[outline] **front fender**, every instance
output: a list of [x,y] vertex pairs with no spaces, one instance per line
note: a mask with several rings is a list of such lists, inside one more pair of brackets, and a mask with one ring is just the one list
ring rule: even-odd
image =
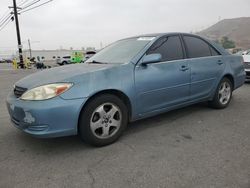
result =
[[70,81],[74,83],[72,88],[66,92],[61,95],[62,98],[68,100],[72,99],[85,98],[89,98],[93,96],[98,93],[109,90],[113,90],[118,91],[122,93],[127,96],[130,102],[132,110],[132,119],[136,113],[133,109],[136,109],[136,97],[134,81],[134,74],[133,74],[135,64],[130,63],[116,66],[110,68],[87,73],[76,77]]

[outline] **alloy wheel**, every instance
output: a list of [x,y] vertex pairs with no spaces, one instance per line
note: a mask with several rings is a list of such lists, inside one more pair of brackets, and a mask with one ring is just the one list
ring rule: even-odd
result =
[[219,94],[219,99],[220,103],[224,105],[228,103],[230,101],[231,95],[231,85],[227,82],[222,82],[220,87],[219,89],[218,96]]
[[92,114],[91,116],[90,123],[90,127],[93,134],[97,137],[101,139],[106,139],[112,137],[119,129],[121,125],[122,119],[122,114],[120,109],[119,108],[119,107],[112,103],[104,103],[96,108]]

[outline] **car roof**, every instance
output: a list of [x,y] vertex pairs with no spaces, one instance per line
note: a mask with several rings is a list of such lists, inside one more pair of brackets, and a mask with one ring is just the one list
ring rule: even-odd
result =
[[[154,37],[158,38],[169,35],[187,35],[197,37],[201,37],[201,38],[206,40],[209,41],[211,41],[205,37],[201,36],[197,34],[188,33],[182,32],[167,32],[165,33],[159,33],[143,34],[134,36],[121,39],[122,40],[126,39],[130,39],[142,37]],[[118,41],[120,41],[119,39]]]
[[139,35],[131,37],[128,38],[144,37],[159,37],[167,35],[176,35],[183,34],[187,35],[200,36],[196,34],[195,34],[180,32],[168,32],[164,33],[158,33],[144,34]]
[[201,36],[197,34],[188,33],[182,32],[168,32],[164,33],[160,33],[144,34],[132,37],[126,38],[129,39],[141,37],[154,37],[159,38],[164,36],[173,35],[187,35],[197,37],[199,37],[213,45],[213,47],[215,47],[221,54],[225,55],[229,55],[229,52],[228,52],[223,48],[219,45],[205,37]]

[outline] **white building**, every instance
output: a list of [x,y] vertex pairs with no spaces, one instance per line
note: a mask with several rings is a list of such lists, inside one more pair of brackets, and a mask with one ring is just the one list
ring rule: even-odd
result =
[[[41,59],[43,57],[45,61],[49,61],[54,60],[57,58],[59,58],[65,56],[70,56],[73,52],[78,51],[82,51],[84,54],[84,51],[82,50],[67,50],[61,49],[63,50],[31,50],[31,56],[36,58],[36,60],[38,56]],[[30,57],[30,51],[28,50],[23,50],[23,57],[26,58]]]
[[15,56],[15,51],[7,50],[0,50],[0,60],[5,59],[13,59],[16,55]]
[[[72,56],[70,55],[74,52],[82,52],[85,54],[86,51],[91,50],[96,50],[93,48],[89,47],[85,49],[87,50],[81,49],[83,50],[69,50],[65,49],[51,50],[31,50],[31,53],[28,49],[24,49],[23,52],[23,57],[25,58],[29,58],[30,56],[35,57],[36,61],[38,56],[41,60],[43,56],[44,58],[44,60],[47,61],[53,61],[64,56]],[[1,50],[0,48],[0,59],[9,59],[18,58],[18,51],[5,50]]]

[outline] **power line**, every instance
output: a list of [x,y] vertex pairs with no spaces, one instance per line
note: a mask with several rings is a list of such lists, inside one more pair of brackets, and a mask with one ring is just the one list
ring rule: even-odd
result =
[[11,20],[10,18],[0,29],[1,32],[7,25],[8,25]]
[[0,19],[0,22],[2,22],[9,14],[10,13],[8,9],[2,16]]
[[11,20],[10,18],[0,29],[1,32],[8,24]]
[[18,3],[16,4],[20,4],[24,2],[26,0],[21,0],[16,2]]
[[4,17],[4,15],[6,15],[9,11],[10,10],[6,10],[3,15],[2,17]]
[[17,6],[22,6],[26,4],[27,2],[28,4],[30,0],[22,0],[22,1],[18,3],[21,3]]
[[9,18],[11,14],[9,12],[9,14],[5,16],[5,17],[0,20],[0,25],[6,21],[8,18],[9,20]]
[[54,0],[50,0],[48,1],[47,1],[43,3],[33,7],[26,10],[22,10],[19,12],[17,12],[21,14],[34,9],[44,5]]
[[5,17],[7,18],[3,20],[1,24],[0,22],[0,27],[1,27],[7,22],[9,21],[7,20],[11,20],[12,15],[11,14],[7,17]]
[[21,1],[17,2],[18,6],[20,6],[24,4],[28,1],[30,0],[19,0]]
[[27,5],[23,7],[21,8],[24,9],[25,9],[39,2],[40,1],[42,0],[36,0],[31,2],[29,2],[31,3]]

